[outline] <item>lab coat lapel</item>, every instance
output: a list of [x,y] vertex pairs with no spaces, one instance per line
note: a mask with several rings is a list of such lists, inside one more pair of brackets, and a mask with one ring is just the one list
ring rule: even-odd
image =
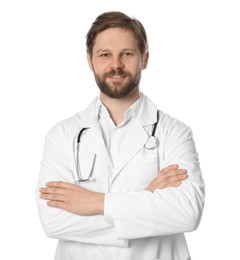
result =
[[114,168],[114,177],[119,174],[123,167],[133,158],[136,153],[140,151],[140,150],[144,145],[148,139],[148,135],[146,131],[144,129],[139,123],[140,122],[135,120],[132,125],[122,142],[121,148],[118,155],[118,159],[116,160],[116,164]]
[[114,171],[114,179],[118,175],[125,165],[140,151],[147,141],[149,137],[149,135],[144,127],[146,126],[153,125],[157,120],[157,108],[146,96],[142,94],[143,96],[143,101],[137,118],[135,119],[125,137],[122,141],[122,143],[115,166]]
[[81,122],[80,127],[83,128],[88,128],[86,137],[89,150],[93,151],[95,154],[103,158],[106,162],[106,164],[110,164],[112,167],[112,161],[110,156],[103,139],[100,125],[99,125],[96,111],[96,107],[97,97],[86,109],[86,110],[81,113],[80,118]]
[[94,122],[90,131],[89,132],[87,141],[90,149],[95,152],[95,154],[99,156],[100,157],[104,158],[105,161],[106,159],[106,164],[113,166],[112,165],[112,161],[109,153],[107,149],[104,141],[99,123],[97,121],[95,122]]

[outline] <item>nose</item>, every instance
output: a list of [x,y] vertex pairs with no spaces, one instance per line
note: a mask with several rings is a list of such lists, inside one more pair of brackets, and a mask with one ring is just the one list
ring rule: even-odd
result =
[[112,59],[110,67],[112,67],[110,68],[117,70],[115,69],[123,68],[124,66],[124,65],[121,59],[121,56],[113,56]]

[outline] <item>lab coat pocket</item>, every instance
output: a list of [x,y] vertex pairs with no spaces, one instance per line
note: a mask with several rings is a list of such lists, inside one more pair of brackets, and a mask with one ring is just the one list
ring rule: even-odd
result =
[[142,171],[144,174],[144,176],[147,172],[150,178],[151,175],[152,177],[157,175],[158,171],[158,160],[157,156],[153,155],[149,155],[151,156],[146,156],[139,159],[138,168],[141,174]]
[[139,167],[147,169],[153,173],[151,174],[156,174],[158,171],[158,164],[159,160],[158,155],[159,157],[157,149],[151,150],[146,149],[142,149],[142,150],[136,157],[137,162],[138,160]]
[[128,187],[128,190],[132,190],[136,191],[145,189],[149,184],[156,176],[158,173],[158,157],[154,154],[141,156],[143,155],[141,154],[135,157],[128,165],[125,170],[126,174],[121,176],[125,179],[124,183],[125,187]]

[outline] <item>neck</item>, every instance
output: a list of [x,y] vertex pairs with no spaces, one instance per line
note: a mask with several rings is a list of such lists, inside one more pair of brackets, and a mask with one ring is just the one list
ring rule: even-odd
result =
[[140,98],[140,96],[139,89],[137,88],[130,93],[130,94],[123,98],[118,99],[114,99],[107,96],[101,92],[100,93],[100,99],[107,109],[115,125],[118,125],[124,120],[124,116],[126,111],[134,102]]

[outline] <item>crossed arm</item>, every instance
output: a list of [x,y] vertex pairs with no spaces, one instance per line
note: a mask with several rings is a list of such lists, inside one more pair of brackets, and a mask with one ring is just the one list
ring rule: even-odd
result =
[[[48,201],[47,205],[51,207],[58,208],[62,209],[75,214],[84,216],[103,215],[104,213],[104,193],[94,192],[88,190],[77,185],[64,182],[60,181],[54,181],[46,183],[46,187],[40,188],[40,197],[43,199]],[[188,177],[186,169],[180,169],[178,165],[171,165],[159,171],[159,173],[145,189],[152,192],[158,189],[163,189],[169,187],[176,187],[180,186],[182,182]]]

